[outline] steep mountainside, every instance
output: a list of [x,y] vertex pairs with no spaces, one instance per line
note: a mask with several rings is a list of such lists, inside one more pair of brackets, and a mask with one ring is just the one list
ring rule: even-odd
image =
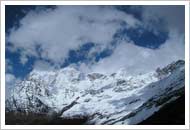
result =
[[138,124],[160,110],[166,104],[174,101],[184,94],[185,74],[184,61],[178,60],[180,61],[174,62],[163,68],[149,73],[130,76],[127,74],[127,70],[122,69],[115,73],[108,75],[97,73],[84,74],[73,68],[69,67],[54,71],[41,71],[33,70],[25,80],[15,86],[11,96],[6,102],[6,111],[12,111],[30,113],[30,112],[35,113],[47,114],[53,117],[60,117],[72,119],[73,118],[79,118],[85,116],[89,117],[85,124]]

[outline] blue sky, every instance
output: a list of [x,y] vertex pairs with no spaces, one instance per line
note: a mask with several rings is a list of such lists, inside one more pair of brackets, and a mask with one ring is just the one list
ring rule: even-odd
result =
[[111,73],[121,68],[127,68],[131,74],[135,73],[146,72],[165,65],[173,61],[180,59],[184,59],[184,6],[19,6],[15,5],[13,6],[6,6],[6,77],[9,83],[10,81],[25,78],[33,69],[48,70],[63,68],[71,65],[84,72],[92,72]]

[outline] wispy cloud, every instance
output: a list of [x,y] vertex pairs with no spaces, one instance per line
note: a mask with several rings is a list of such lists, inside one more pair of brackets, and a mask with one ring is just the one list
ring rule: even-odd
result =
[[6,59],[5,62],[6,62],[5,66],[6,72],[12,72],[13,68],[12,66],[12,62],[8,59]]
[[16,85],[15,84],[19,82],[20,80],[20,79],[15,77],[14,75],[10,73],[6,73],[5,77],[6,75],[5,79],[7,80],[5,81],[6,85],[6,90],[5,88],[6,91],[5,96],[6,94],[6,98],[10,98],[9,97],[11,93],[12,88]]
[[[109,57],[105,58],[94,64],[85,66],[89,68],[86,70],[97,72],[111,73],[115,72],[121,68],[126,68],[126,71],[127,69],[129,75],[133,74],[137,74],[147,72],[153,70],[154,70],[158,67],[162,67],[168,64],[173,61],[175,61],[179,59],[184,59],[184,47],[185,49],[184,42],[184,35],[179,35],[175,32],[171,32],[169,36],[169,38],[164,44],[160,46],[160,48],[155,50],[138,46],[135,45],[132,41],[128,43],[127,44],[124,40],[122,44],[121,44],[115,49],[113,54]],[[84,64],[82,64],[80,69],[84,70]]]
[[52,65],[48,62],[40,60],[39,60],[35,61],[35,62],[33,66],[33,68],[35,68],[37,70],[44,70],[49,71],[47,70],[52,70],[56,67]]

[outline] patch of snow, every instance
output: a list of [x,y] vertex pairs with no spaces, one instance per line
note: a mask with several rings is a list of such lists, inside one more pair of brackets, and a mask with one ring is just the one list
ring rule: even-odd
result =
[[[74,105],[66,111],[62,113],[61,117],[66,117],[87,116],[91,117],[88,123],[91,124],[136,124],[142,121],[150,116],[155,112],[159,110],[161,106],[171,100],[171,101],[175,99],[175,95],[171,94],[180,89],[184,87],[185,76],[184,65],[182,62],[175,62],[159,71],[160,73],[156,71],[132,76],[127,74],[127,70],[123,69],[118,70],[115,74],[108,75],[97,73],[85,74],[71,67],[64,68],[60,70],[56,71],[45,71],[33,70],[26,79],[16,86],[9,101],[12,106],[8,106],[12,109],[16,110],[20,109],[39,113],[43,110],[48,108],[52,111],[58,112],[69,105],[74,101],[78,99]],[[161,105],[157,105],[156,102],[167,97],[167,95],[171,95],[174,96],[165,101]],[[161,79],[159,74],[162,74]]]

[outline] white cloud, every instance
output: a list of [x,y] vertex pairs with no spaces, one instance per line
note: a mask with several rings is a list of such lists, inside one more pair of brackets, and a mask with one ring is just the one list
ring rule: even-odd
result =
[[20,63],[24,65],[26,62],[27,64],[28,59],[26,55],[21,55],[20,59]]
[[[87,65],[87,67],[91,68],[91,71],[97,71],[101,72],[108,73],[114,72],[121,68],[125,68],[127,69],[129,74],[134,74],[138,73],[145,72],[156,69],[158,67],[163,67],[168,64],[172,62],[180,59],[184,59],[185,55],[185,51],[184,30],[184,23],[185,19],[184,15],[184,6],[144,6],[141,8],[142,6],[137,6],[133,9],[140,11],[138,10],[142,11],[142,25],[146,28],[148,28],[156,33],[161,30],[162,31],[164,30],[169,32],[169,37],[166,42],[159,47],[159,49],[154,50],[142,47],[136,46],[133,43],[133,41],[124,44],[120,44],[111,56],[103,59],[99,62],[95,64],[92,66]],[[161,19],[165,23],[159,23]]]
[[5,91],[6,91],[5,94],[6,99],[9,98],[9,97],[11,93],[11,91],[14,87],[16,83],[20,81],[20,79],[16,78],[13,74],[9,73],[6,73],[5,76],[5,86],[6,84]]
[[[113,40],[112,37],[115,33],[117,29],[121,28],[120,21],[124,21],[128,23],[128,27],[135,28],[139,26],[143,26],[154,31],[161,27],[169,32],[169,39],[157,49],[155,50],[137,46],[130,40],[127,44],[125,40],[117,46],[112,55],[103,59],[96,63],[93,61],[89,64],[81,63],[79,67],[83,72],[96,71],[107,73],[114,72],[123,67],[127,68],[129,74],[133,74],[152,70],[158,67],[162,67],[175,60],[184,59],[184,46],[183,13],[182,9],[178,10],[177,6],[170,7],[168,6],[143,6],[142,15],[143,13],[143,20],[139,21],[132,16],[118,10],[113,7],[103,6],[104,7],[96,6],[58,6],[55,10],[49,9],[41,11],[30,11],[20,22],[21,26],[17,29],[13,29],[7,39],[14,44],[14,47],[9,49],[15,52],[17,48],[22,50],[21,62],[25,64],[27,56],[34,56],[49,60],[54,63],[57,64],[63,63],[68,54],[69,50],[77,48],[86,42],[92,42],[100,44],[102,46],[95,46],[88,54],[89,57],[93,55],[96,51],[102,50],[109,42]],[[33,68],[42,69],[52,69],[49,63],[42,61],[36,61]],[[164,19],[165,23],[163,27],[162,24],[158,24],[160,19]],[[36,49],[36,44],[39,47]],[[175,12],[176,15],[172,14]]]
[[35,61],[35,62],[33,66],[34,69],[37,70],[51,70],[55,69],[55,66],[54,66],[49,63],[45,61],[39,60]]
[[13,82],[13,80],[14,82],[16,78],[15,77],[15,76],[9,73],[7,74],[6,75],[6,83],[8,83],[8,84]]
[[154,70],[158,67],[163,67],[168,64],[172,62],[180,59],[184,59],[185,52],[184,51],[184,35],[179,35],[179,34],[175,32],[171,32],[169,36],[169,38],[164,44],[160,46],[160,48],[155,50],[137,46],[132,42],[128,43],[124,42],[122,43],[115,49],[113,54],[109,57],[105,58],[101,60],[97,63],[91,66],[92,65],[82,65],[82,69],[84,70],[84,66],[88,68],[86,70],[94,71],[95,72],[112,73],[122,68],[126,68],[129,74],[135,74],[139,73],[148,72]]
[[5,65],[6,72],[12,72],[13,68],[11,60],[7,59],[5,60],[6,64],[6,67]]
[[[36,45],[40,45],[40,53],[42,58],[50,60],[55,63],[59,63],[64,61],[67,56],[70,49],[75,49],[86,42],[92,42],[102,44],[105,48],[105,45],[112,41],[112,36],[121,25],[120,24],[121,21],[128,23],[128,27],[136,27],[137,24],[139,24],[139,21],[135,19],[132,15],[127,15],[127,14],[116,9],[112,7],[102,6],[103,7],[97,6],[58,6],[55,10],[48,9],[41,11],[30,11],[20,22],[20,27],[17,29],[13,29],[7,39],[10,42],[14,43],[14,48],[21,49],[24,51],[23,55],[30,55],[38,57],[40,56],[36,50]],[[25,63],[26,59],[25,61],[21,63]]]

